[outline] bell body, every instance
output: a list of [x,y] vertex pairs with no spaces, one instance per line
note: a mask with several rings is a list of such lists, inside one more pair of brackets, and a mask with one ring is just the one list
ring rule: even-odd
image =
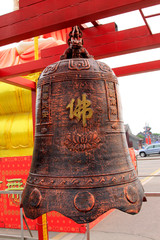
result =
[[38,82],[37,88],[36,119],[36,129],[34,151],[31,168],[22,199],[22,205],[27,218],[34,219],[43,214],[50,211],[57,211],[79,223],[84,223],[93,221],[102,214],[112,208],[116,208],[128,213],[134,214],[139,212],[144,195],[143,189],[138,179],[129,155],[121,114],[121,109],[119,96],[117,79],[113,72],[106,64],[96,61],[92,58],[75,58],[62,60],[47,67],[42,73]]

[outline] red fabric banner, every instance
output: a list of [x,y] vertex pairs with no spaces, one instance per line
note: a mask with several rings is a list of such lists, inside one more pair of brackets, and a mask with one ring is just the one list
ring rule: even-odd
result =
[[[26,156],[24,157],[14,157],[0,158],[0,163],[1,167],[0,172],[0,190],[6,190],[4,191],[13,190],[22,190],[24,187],[30,168],[32,157],[30,156]],[[20,228],[20,211],[19,204],[20,206],[19,196],[16,195],[2,194],[0,198],[0,227],[11,228]],[[79,224],[57,212],[53,211],[48,213],[47,212],[48,229],[49,231],[66,232],[75,232],[79,233],[79,232],[83,233],[87,230],[84,224]],[[38,230],[37,219],[33,220],[26,218],[28,225],[31,230]],[[27,229],[25,223],[24,224],[24,228]]]

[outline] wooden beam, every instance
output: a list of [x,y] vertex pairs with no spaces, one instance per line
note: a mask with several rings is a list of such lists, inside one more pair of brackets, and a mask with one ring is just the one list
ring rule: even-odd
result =
[[115,73],[117,77],[119,77],[131,75],[143,73],[154,71],[156,71],[160,70],[160,60],[156,60],[158,61],[153,61],[149,62],[136,64],[132,65],[126,66],[115,68],[113,70]]
[[28,1],[24,0],[19,0],[19,7],[20,9],[25,7],[28,6],[38,3],[42,1],[46,1],[44,0],[26,0]]
[[92,20],[92,24],[95,26],[93,27],[96,27],[100,25],[100,22],[97,20],[93,21]]
[[[152,49],[160,47],[160,34],[149,35],[139,36],[133,36],[129,39],[125,34],[123,40],[123,33],[122,35],[118,33],[116,38],[114,42],[108,42],[107,39],[108,40],[106,36],[103,38],[101,38],[101,45],[94,46],[88,45],[87,49],[90,54],[95,56],[95,59],[100,59],[108,57],[116,56],[131,53],[146,50]],[[104,40],[105,38],[106,40],[107,41],[105,43]],[[120,37],[120,39],[117,38]],[[94,45],[94,40],[93,43]]]
[[40,71],[41,71],[47,66],[53,63],[54,62],[59,61],[60,55],[62,55],[63,52],[67,47],[66,43],[65,45],[62,45],[55,48],[55,52],[56,52],[54,56],[41,59],[33,61],[27,63],[21,64],[0,69],[0,81],[5,80],[9,79],[8,78],[20,76],[25,75],[29,75],[27,74],[34,73]]
[[47,0],[41,1],[31,0],[28,2],[32,2],[35,4],[27,5],[24,4],[24,0],[23,0],[21,9],[14,12],[10,13],[0,16],[0,46],[32,37],[54,31],[73,26],[82,24],[86,22],[93,21],[103,18],[135,10],[154,5],[159,3],[159,0],[123,0],[119,1],[115,0],[110,1],[102,0],[63,0],[59,1],[55,0]]
[[150,34],[152,35],[152,32],[149,25],[143,12],[142,9],[139,9],[139,11],[143,19],[143,20],[145,23]]
[[[116,56],[128,53],[160,47],[160,34],[155,34],[151,36],[148,31],[146,26],[139,27],[135,29],[131,29],[118,32],[112,31],[108,33],[103,31],[103,29],[106,29],[106,26],[99,26],[84,30],[84,38],[85,46],[91,55],[93,55],[96,59],[100,59],[113,56]],[[4,80],[13,77],[24,75],[35,72],[44,70],[43,69],[47,66],[57,61],[59,61],[60,57],[67,48],[69,46],[66,44],[55,47],[46,49],[41,52],[42,59],[10,67],[0,69],[0,78]],[[96,38],[94,34],[94,33],[96,33]]]
[[[143,63],[132,65],[115,68],[113,68],[113,70],[115,73],[117,77],[121,77],[131,75],[143,73],[154,71],[156,71],[160,70],[160,60],[156,60],[158,61],[154,61]],[[33,90],[32,91],[32,95],[34,94],[33,91],[37,90],[36,89],[36,83],[29,80],[16,77],[16,78],[7,79],[3,78],[1,78],[1,81],[14,85],[25,88]]]
[[[146,26],[139,27],[122,31],[116,32],[115,29],[115,24],[109,24],[108,29],[110,29],[110,32],[107,31],[107,25],[101,25],[97,27],[93,27],[88,29],[83,30],[84,47],[88,50],[89,53],[95,57],[95,59],[100,59],[113,56],[116,56],[129,53],[145,50],[151,49],[155,48],[160,47],[160,34],[155,34],[151,36],[148,32],[148,30]],[[61,49],[62,46],[54,47],[42,50],[41,54],[42,58],[46,58],[55,56],[56,54],[56,59],[58,54],[62,54],[64,48],[65,50],[65,44],[64,46],[63,44],[63,49]],[[67,49],[67,44],[66,47]]]
[[36,83],[30,80],[20,77],[16,77],[12,78],[1,78],[0,81],[5,82],[5,83],[13,85],[27,89],[29,89],[33,91],[37,90],[36,89]]

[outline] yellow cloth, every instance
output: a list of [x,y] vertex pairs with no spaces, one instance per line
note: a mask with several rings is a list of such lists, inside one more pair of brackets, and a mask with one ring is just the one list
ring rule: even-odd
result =
[[31,95],[31,91],[8,84],[0,82],[0,157],[23,156],[28,155],[32,155],[33,149],[33,129],[32,112]]
[[30,112],[32,111],[31,98],[31,91],[23,88],[18,87],[8,84],[1,82],[0,83],[0,115],[2,115],[19,112]]
[[[33,149],[33,127],[32,112],[32,108],[31,91],[18,87],[8,84],[0,82],[0,157],[6,157],[19,156],[32,155]],[[30,74],[27,76],[21,77],[24,78],[37,82],[40,72]],[[38,52],[38,37],[34,37],[34,48],[35,60],[39,59]]]

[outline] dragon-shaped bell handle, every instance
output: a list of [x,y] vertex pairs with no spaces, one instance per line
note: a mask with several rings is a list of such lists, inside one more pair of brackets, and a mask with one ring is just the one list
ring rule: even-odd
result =
[[72,30],[69,34],[69,37],[68,42],[69,48],[66,49],[64,53],[60,58],[61,60],[65,59],[78,58],[93,58],[83,46],[82,32],[79,26],[74,26],[73,28],[72,26]]

